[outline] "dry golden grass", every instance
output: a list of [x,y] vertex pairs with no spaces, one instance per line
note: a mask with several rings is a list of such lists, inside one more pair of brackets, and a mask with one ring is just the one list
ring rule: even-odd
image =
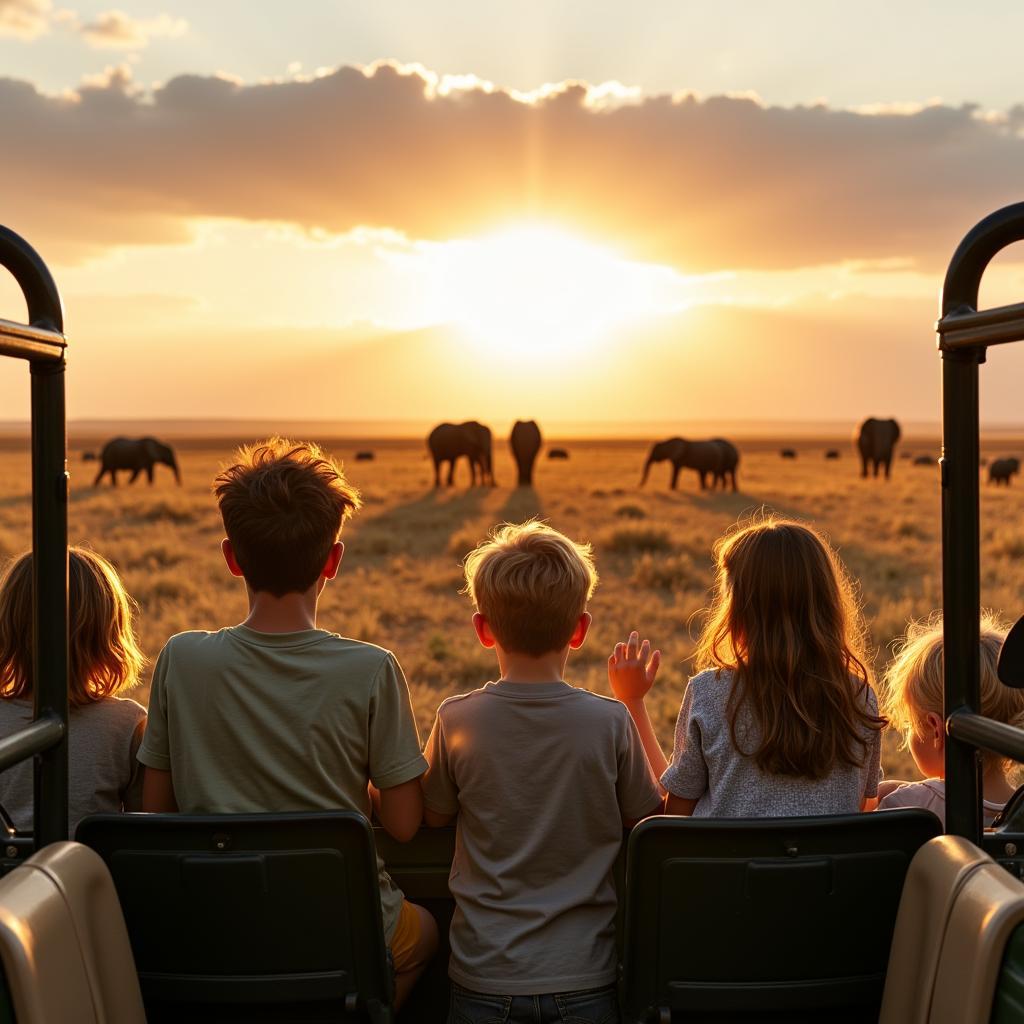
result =
[[[341,575],[324,593],[320,620],[323,627],[394,649],[408,676],[421,730],[428,729],[439,700],[482,683],[495,674],[490,654],[475,643],[467,599],[459,595],[461,558],[496,523],[539,515],[574,538],[593,541],[602,580],[593,603],[594,627],[585,647],[571,658],[568,674],[572,682],[606,694],[605,662],[612,645],[634,627],[662,648],[666,659],[650,705],[664,746],[668,747],[711,578],[711,544],[731,523],[762,508],[812,521],[829,535],[860,584],[878,672],[909,618],[925,616],[941,605],[938,490],[935,470],[898,460],[892,482],[861,480],[848,442],[839,461],[823,460],[824,443],[804,446],[795,461],[779,459],[777,443],[741,444],[740,493],[699,492],[693,473],[683,473],[678,493],[667,490],[667,466],[655,467],[645,490],[637,486],[646,446],[632,443],[574,442],[568,462],[538,460],[534,490],[513,490],[513,465],[502,445],[496,453],[497,488],[468,489],[461,465],[455,489],[434,491],[432,469],[419,442],[327,442],[364,494],[366,506],[345,530],[346,553]],[[228,441],[191,442],[179,451],[185,485],[176,488],[168,471],[158,466],[156,484],[91,488],[97,464],[81,461],[82,450],[97,445],[79,438],[71,451],[70,539],[91,545],[114,561],[139,605],[142,647],[152,660],[168,636],[185,629],[212,629],[238,622],[246,613],[245,590],[224,570],[218,549],[221,527],[209,483],[232,449]],[[1024,487],[983,488],[983,600],[1010,618],[1024,610],[1024,523],[1020,517]],[[28,452],[0,451],[0,559],[29,545]],[[889,773],[913,778],[913,765],[888,737],[884,756]],[[355,450],[374,448],[375,462],[354,462]],[[935,445],[907,445],[916,452],[934,451]]]

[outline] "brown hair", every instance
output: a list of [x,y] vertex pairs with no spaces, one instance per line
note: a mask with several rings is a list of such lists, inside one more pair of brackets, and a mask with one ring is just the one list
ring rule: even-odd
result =
[[464,590],[487,621],[496,639],[506,650],[535,657],[562,649],[568,644],[598,581],[589,544],[578,544],[542,522],[531,520],[521,524],[505,524],[492,532],[487,541],[475,548],[465,559],[464,568],[466,583]]
[[[882,693],[885,712],[891,723],[901,733],[903,749],[909,749],[911,737],[924,735],[925,716],[931,712],[944,718],[944,681],[943,628],[941,615],[935,614],[926,621],[909,623],[906,634],[894,646],[895,658],[886,671]],[[1024,728],[1024,691],[1005,686],[998,680],[997,667],[999,652],[1008,627],[995,614],[983,613],[980,624],[980,684],[981,714],[1004,723]],[[1016,762],[992,753],[983,753],[986,766],[999,763],[1005,775],[1018,769]]]
[[213,483],[228,539],[250,588],[279,596],[308,590],[319,578],[331,548],[338,538],[344,521],[361,505],[359,493],[346,479],[341,466],[314,443],[298,443],[275,437],[237,450],[236,463],[223,469]]
[[[81,706],[107,698],[136,685],[145,660],[137,645],[133,624],[133,612],[136,607],[112,565],[101,556],[84,548],[72,547],[69,551],[69,701],[72,706]],[[0,584],[0,698],[23,698],[32,695],[32,553],[25,553],[9,565]]]
[[[812,528],[793,521],[770,516],[739,526],[716,543],[716,591],[694,657],[699,668],[731,669],[735,676],[726,709],[732,743],[768,774],[823,779],[838,765],[859,766],[865,747],[864,730],[881,730],[885,720],[871,713],[867,698],[870,687],[863,649],[863,629],[854,590],[836,554]],[[747,708],[756,728],[754,750],[744,752],[737,725],[740,709]]]

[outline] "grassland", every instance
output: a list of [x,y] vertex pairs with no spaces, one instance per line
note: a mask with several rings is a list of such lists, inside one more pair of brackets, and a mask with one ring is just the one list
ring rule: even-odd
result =
[[[455,489],[434,491],[431,467],[420,442],[325,442],[364,494],[365,507],[345,530],[346,553],[341,575],[327,590],[320,609],[323,627],[386,646],[397,652],[408,677],[421,730],[428,729],[436,706],[445,696],[479,685],[495,673],[489,653],[478,646],[469,624],[470,609],[460,590],[460,559],[497,522],[540,516],[573,537],[593,542],[602,579],[592,606],[595,624],[588,642],[570,661],[569,678],[576,684],[606,693],[605,660],[614,643],[635,627],[663,649],[665,661],[651,707],[664,745],[668,746],[711,578],[711,544],[731,523],[763,508],[814,522],[829,535],[860,585],[878,671],[884,667],[890,645],[910,618],[925,616],[941,605],[938,489],[935,469],[898,460],[892,481],[861,480],[848,441],[799,444],[797,460],[780,460],[777,442],[741,443],[740,493],[699,492],[694,474],[684,473],[677,493],[667,490],[667,466],[655,467],[645,490],[637,486],[645,448],[634,442],[567,442],[568,462],[539,460],[534,489],[515,490],[513,463],[502,445],[496,451],[496,488],[469,489],[461,466]],[[78,438],[71,447],[70,539],[93,546],[115,562],[140,607],[139,630],[145,652],[153,660],[169,634],[192,628],[213,629],[242,620],[246,611],[245,590],[223,569],[218,546],[222,534],[209,483],[232,449],[230,441],[192,439],[178,448],[184,485],[176,487],[168,471],[158,466],[155,486],[91,487],[96,464],[82,461],[83,450],[96,447],[95,439]],[[1024,485],[983,489],[983,603],[1014,619],[1024,608]],[[10,445],[0,453],[0,559],[15,554],[30,544],[28,452]],[[884,757],[890,773],[913,777],[913,766],[889,739]],[[354,462],[355,450],[374,448],[373,462]],[[839,461],[824,460],[825,446],[842,447]],[[935,444],[903,445],[916,453],[934,453]],[[146,686],[135,695],[145,703]]]

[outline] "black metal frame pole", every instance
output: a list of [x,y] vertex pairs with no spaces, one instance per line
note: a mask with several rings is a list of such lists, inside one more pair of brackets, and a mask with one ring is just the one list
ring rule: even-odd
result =
[[[980,713],[980,597],[979,422],[979,365],[984,362],[989,335],[980,334],[965,343],[943,345],[943,334],[957,317],[976,313],[981,279],[992,258],[1007,246],[1024,238],[1024,202],[991,213],[966,234],[949,263],[942,291],[939,345],[942,355],[942,394],[943,450],[941,464],[944,639],[944,690],[946,719],[957,712]],[[980,754],[971,740],[950,733],[947,725],[946,764],[946,830],[980,844],[982,828]],[[995,343],[1014,338],[991,335]]]
[[[65,368],[62,362],[31,363],[33,514],[33,655],[34,673],[33,688],[36,719],[55,718],[63,725],[68,719],[68,620],[67,487],[65,409]],[[34,833],[36,848],[68,838],[68,759],[66,740],[35,756],[34,773]]]
[[[943,352],[942,373],[943,444],[941,466],[942,516],[945,702],[945,718],[958,711],[980,712],[979,683],[980,659],[979,451],[978,352]],[[972,744],[948,735],[945,753],[947,801],[946,830],[980,844],[982,827],[980,754]]]

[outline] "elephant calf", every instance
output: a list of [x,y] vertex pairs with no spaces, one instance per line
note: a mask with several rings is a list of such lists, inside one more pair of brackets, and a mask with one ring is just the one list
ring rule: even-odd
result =
[[989,466],[989,473],[988,478],[990,483],[1009,485],[1013,476],[1020,472],[1020,460],[1015,457],[1006,457],[993,460]]

